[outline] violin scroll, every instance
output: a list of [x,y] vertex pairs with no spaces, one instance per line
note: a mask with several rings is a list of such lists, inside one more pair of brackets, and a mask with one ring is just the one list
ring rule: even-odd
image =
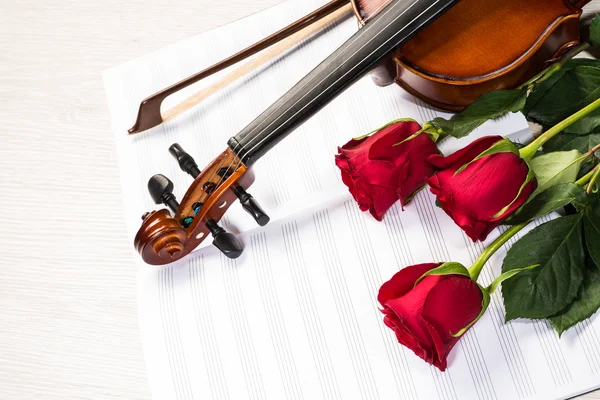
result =
[[155,175],[149,180],[148,187],[151,196],[157,204],[165,204],[168,208],[144,214],[142,224],[135,238],[134,243],[136,249],[147,264],[158,265],[167,264],[185,257],[209,236],[213,235],[213,244],[229,258],[236,258],[240,256],[243,248],[236,236],[225,231],[218,223],[230,206],[239,198],[244,209],[249,212],[261,226],[268,222],[268,217],[252,197],[246,190],[253,182],[253,175],[248,172],[247,168],[232,150],[228,149],[219,156],[201,172],[194,159],[177,144],[168,149],[177,160],[182,170],[186,172],[195,179],[179,204],[173,192],[174,188],[173,183],[163,175]]

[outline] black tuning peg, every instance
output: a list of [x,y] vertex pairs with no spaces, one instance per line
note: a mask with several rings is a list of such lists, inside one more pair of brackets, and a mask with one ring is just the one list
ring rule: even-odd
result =
[[192,176],[194,179],[199,176],[201,172],[192,156],[187,153],[177,142],[169,147],[169,151],[173,157],[177,160],[179,165],[182,170]]
[[206,227],[207,227],[213,236],[213,245],[219,249],[223,254],[229,258],[233,259],[237,258],[242,254],[243,248],[236,236],[230,233],[226,232],[223,228],[218,225],[216,221],[210,219],[205,222]]
[[155,203],[156,204],[164,204],[168,207],[176,214],[179,205],[173,192],[174,186],[172,182],[168,178],[161,174],[158,174],[149,179],[148,185],[148,189],[151,196]]
[[265,226],[270,221],[270,217],[266,214],[259,204],[253,197],[253,196],[246,192],[245,189],[238,185],[238,186],[233,187],[233,191],[238,198],[244,210],[261,226]]

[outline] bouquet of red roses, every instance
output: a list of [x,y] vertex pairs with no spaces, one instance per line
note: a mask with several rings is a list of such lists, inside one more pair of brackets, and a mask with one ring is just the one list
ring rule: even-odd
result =
[[[591,27],[590,41],[575,48],[567,57],[551,66],[517,89],[489,92],[449,120],[436,118],[421,125],[410,119],[396,120],[362,137],[353,139],[339,148],[335,160],[342,173],[342,180],[363,211],[369,211],[378,221],[398,199],[404,209],[419,190],[427,186],[436,197],[438,206],[474,241],[482,241],[501,224],[509,226],[480,256],[470,268],[448,260],[404,267],[380,288],[378,297],[385,325],[393,330],[399,342],[442,371],[447,368],[447,356],[457,341],[486,311],[491,295],[501,284],[507,322],[518,318],[547,319],[560,334],[594,314],[600,307],[600,157],[600,60],[572,57],[591,46],[600,46],[600,16],[596,16]],[[463,149],[447,156],[441,155],[436,143],[447,136],[464,137],[488,120],[500,117],[509,112],[522,112],[530,122],[538,123],[544,132],[524,148],[501,136],[487,136],[474,141]],[[561,216],[536,227],[513,244],[503,262],[502,273],[486,288],[477,282],[480,272],[492,254],[531,221],[556,210],[562,210]]]

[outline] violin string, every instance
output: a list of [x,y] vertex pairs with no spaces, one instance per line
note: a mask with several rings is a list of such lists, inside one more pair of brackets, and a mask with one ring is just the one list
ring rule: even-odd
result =
[[[254,133],[250,141],[246,145],[241,145],[238,141],[232,150],[235,157],[222,175],[216,186],[217,188],[225,180],[237,159],[237,165],[233,168],[233,172],[237,170],[242,163],[242,159],[239,156],[246,146],[253,143],[260,135],[272,125],[277,122],[277,118],[261,130],[258,134]],[[376,39],[377,35],[382,32],[406,13],[410,9],[420,1],[416,0],[405,10],[388,24],[377,34],[371,39],[361,46],[349,59],[356,55],[360,51],[371,42]],[[304,106],[276,128],[281,127],[315,101],[318,100],[324,91],[322,91]],[[370,53],[367,57],[369,57],[404,31],[408,24],[407,24],[383,43]],[[267,135],[246,152],[247,154],[272,136],[276,130],[275,128],[273,132]],[[318,86],[341,68],[343,64],[340,64],[316,85]],[[441,0],[437,0],[412,20],[416,20],[437,4]],[[336,84],[356,68],[352,68],[330,85],[329,88]],[[287,109],[292,108],[310,94],[310,92],[306,93]],[[399,4],[403,3],[399,1],[388,9],[382,17],[393,10]],[[272,115],[287,104],[284,103],[268,115]],[[305,87],[315,79],[315,76],[304,84],[299,90]],[[216,170],[216,175],[225,163],[221,162]],[[429,22],[435,15],[432,15],[425,23]],[[350,44],[354,44],[359,39],[358,37]],[[408,35],[412,35],[418,28],[416,28]],[[368,28],[374,25],[367,25]],[[236,152],[239,145],[240,149]]]
[[[239,160],[239,155],[244,151],[244,147],[241,143],[236,141],[236,144],[232,150],[233,153],[237,159],[237,164],[233,170],[237,170],[242,162],[240,158]],[[302,85],[298,90],[302,90],[316,79],[316,77],[313,77]],[[265,119],[271,116],[280,110],[286,104],[282,104],[276,109],[270,112]],[[227,169],[226,172],[223,176],[227,176],[231,168],[236,161],[234,158]],[[340,53],[334,58],[330,61],[335,61],[343,55]],[[261,133],[277,121],[275,119],[273,122],[263,129],[260,133]],[[363,28],[364,32],[368,32],[373,25]],[[360,39],[355,37],[351,44],[351,45]],[[254,139],[252,139],[246,144],[251,144],[252,142],[256,137],[254,134]],[[218,184],[219,186],[222,182],[222,179]],[[241,149],[237,150],[239,145]],[[299,101],[303,99],[302,97]],[[389,12],[389,10],[385,13]],[[332,73],[336,71],[334,70]],[[294,105],[298,103],[296,102]],[[255,129],[259,129],[258,127]]]
[[[232,171],[236,171],[242,163],[242,159],[238,156],[245,150],[244,147],[253,143],[258,137],[262,133],[271,126],[279,119],[274,120],[257,134],[253,133],[251,140],[243,146],[238,141],[232,150],[238,163]],[[420,1],[416,0],[403,12],[387,25],[371,39],[364,44],[353,54],[347,59],[350,59],[371,42],[376,39],[377,35],[382,32],[395,22],[410,9]],[[318,95],[290,118],[278,126],[279,127],[286,123],[292,118],[302,111],[321,96]],[[341,64],[332,71],[315,86],[318,86],[341,68],[343,63],[339,63]],[[274,132],[266,136],[252,147],[247,153],[253,150],[274,134]],[[234,159],[227,168],[217,186],[221,184],[236,160]],[[383,17],[392,11],[398,4],[402,4],[402,1],[398,1],[382,14]],[[385,42],[369,55],[371,55],[404,30],[402,29]],[[316,76],[309,80],[301,87],[297,90],[302,90],[316,79]],[[329,87],[333,86],[351,72],[355,69],[351,68],[347,73],[333,83]],[[310,93],[306,93],[292,105],[288,109],[294,106],[304,99]],[[270,116],[279,111],[282,107],[286,106],[285,102],[267,116]],[[374,25],[367,25],[364,29],[365,34]],[[417,17],[417,18],[440,1],[438,0]],[[350,46],[359,40],[359,37],[355,37],[353,41],[349,44]],[[339,53],[331,62],[341,57],[343,53]],[[239,150],[236,149],[240,146]]]
[[[217,183],[215,187],[219,187],[228,175],[230,171],[235,172],[243,162],[239,156],[244,150],[244,145],[237,141],[232,151],[234,157],[229,164]],[[219,171],[223,169],[226,161],[221,161],[211,174],[209,179],[205,182],[210,182],[214,177],[219,175]],[[302,90],[316,79],[314,76],[313,78],[304,83],[298,90]],[[266,118],[270,117],[286,105],[282,104],[276,109],[269,113]],[[371,29],[372,25],[368,25],[367,27],[363,28],[364,32],[368,32]],[[277,121],[275,120],[262,130],[261,133]],[[340,53],[333,59],[331,61],[335,61],[343,55]],[[360,39],[355,37],[351,44],[351,45]],[[336,68],[328,77],[337,70]],[[415,4],[418,0],[409,7],[410,8]],[[237,165],[232,169],[233,164]],[[388,10],[385,15],[392,10]],[[247,144],[252,144],[252,140]],[[305,96],[298,100],[301,101]],[[250,151],[256,147],[255,145]]]
[[[273,130],[273,132],[267,135],[247,151],[249,153],[266,140],[273,135],[275,130],[291,120],[293,118],[314,102],[320,98],[325,91],[335,85],[353,71],[356,67],[356,64],[324,90],[317,95],[299,110]],[[380,32],[364,44],[347,59],[349,59],[353,57],[371,42],[376,39],[377,35],[382,32],[395,22],[411,8],[420,1],[416,0],[403,12],[383,28],[382,28]],[[367,58],[371,56],[375,53],[382,47],[392,40],[407,27],[405,26],[393,35],[369,54]],[[248,142],[249,145],[280,118],[277,118],[263,129]],[[320,85],[330,77],[343,66],[339,65],[317,84],[315,87]],[[289,109],[295,106],[307,97],[310,92],[305,94],[287,109]],[[423,14],[440,1],[441,0],[436,0],[435,2],[421,13],[415,19],[419,18]],[[389,13],[394,7],[393,5],[385,14]],[[399,1],[395,4],[401,4],[403,1]],[[279,107],[280,109],[283,105]]]

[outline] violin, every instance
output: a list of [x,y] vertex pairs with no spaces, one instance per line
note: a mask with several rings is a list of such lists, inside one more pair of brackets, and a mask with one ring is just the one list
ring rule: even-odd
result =
[[[238,258],[244,249],[237,237],[221,228],[218,223],[229,207],[237,200],[261,227],[269,222],[269,217],[247,190],[253,182],[252,165],[295,129],[359,79],[370,73],[377,85],[387,85],[395,82],[412,94],[435,106],[450,110],[460,110],[487,91],[518,86],[579,42],[579,20],[585,0],[395,0],[352,0],[352,7],[362,27],[319,65],[240,132],[229,139],[226,149],[201,171],[192,156],[176,143],[168,149],[176,159],[181,169],[195,179],[179,204],[173,192],[173,184],[163,175],[154,175],[147,185],[155,204],[164,204],[168,208],[146,213],[142,216],[142,224],[134,240],[135,247],[146,263],[154,265],[168,264],[188,255],[210,235],[215,246],[228,258]],[[161,94],[171,91],[185,83],[181,81]],[[345,1],[335,0],[337,7]]]

